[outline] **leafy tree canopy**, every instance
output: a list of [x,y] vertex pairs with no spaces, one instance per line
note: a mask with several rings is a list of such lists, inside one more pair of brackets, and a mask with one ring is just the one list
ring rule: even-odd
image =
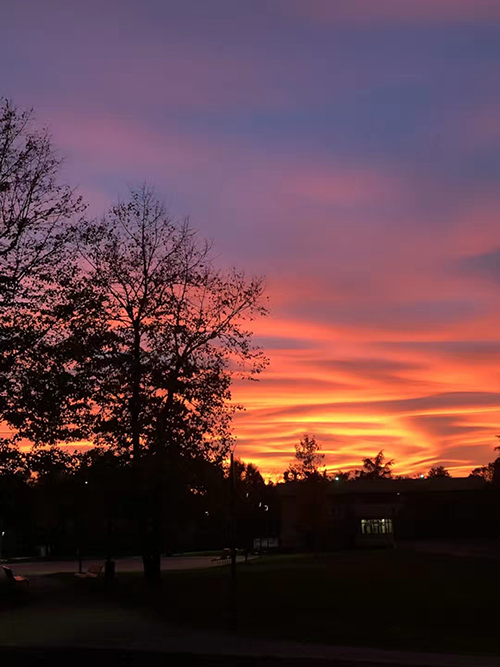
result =
[[284,473],[284,481],[298,481],[321,476],[319,468],[323,465],[324,456],[321,452],[321,446],[314,437],[306,434],[295,446],[295,462],[290,465]]
[[356,478],[361,479],[386,479],[392,477],[392,468],[394,464],[394,459],[387,460],[382,449],[375,457],[363,459],[363,468],[356,472]]
[[428,478],[447,478],[451,477],[451,476],[448,470],[443,466],[442,465],[438,465],[431,468],[427,474]]

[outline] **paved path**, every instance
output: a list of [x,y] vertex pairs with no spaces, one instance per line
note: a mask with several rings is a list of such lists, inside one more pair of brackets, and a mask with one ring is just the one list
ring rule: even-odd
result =
[[29,590],[22,591],[28,604],[15,607],[0,613],[0,648],[36,649],[87,649],[133,651],[167,655],[228,656],[243,658],[281,659],[285,665],[294,665],[295,659],[311,666],[317,661],[340,667],[378,667],[390,665],[394,667],[499,667],[500,659],[494,658],[394,651],[377,649],[307,644],[289,641],[250,638],[227,634],[202,632],[163,621],[145,609],[123,608],[110,598],[96,597],[82,588],[80,598],[75,591],[57,578],[33,575]]
[[[78,561],[38,561],[15,563],[10,564],[15,574],[26,576],[43,575],[62,573],[73,573],[78,571]],[[173,556],[171,557],[163,557],[161,563],[162,570],[176,570],[195,569],[211,567],[220,567],[225,564],[229,564],[229,561],[214,561],[212,556]],[[116,559],[116,572],[138,572],[143,571],[142,557],[131,557],[133,558]],[[104,558],[95,558],[83,560],[83,572],[93,563],[103,562]],[[243,562],[245,557],[238,557],[237,562]]]

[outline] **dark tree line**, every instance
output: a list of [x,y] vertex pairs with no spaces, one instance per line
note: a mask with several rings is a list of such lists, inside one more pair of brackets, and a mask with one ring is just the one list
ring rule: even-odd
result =
[[[381,479],[404,478],[404,476],[395,476],[393,471],[394,459],[387,459],[383,451],[379,451],[375,456],[362,459],[362,468],[350,471],[338,470],[330,473],[323,467],[324,455],[321,451],[321,445],[314,436],[306,434],[295,446],[295,456],[294,460],[283,473],[284,482],[312,480],[337,481],[351,481],[361,479],[369,479],[376,480]],[[495,460],[485,465],[472,470],[470,476],[481,477],[488,482],[500,483],[500,455]],[[415,475],[419,478],[427,477],[431,479],[452,477],[444,465],[437,465],[430,468],[427,475]],[[500,447],[495,447],[495,451],[500,453]]]
[[[498,454],[494,461],[490,462],[483,466],[478,467],[472,470],[471,476],[480,477],[484,479],[488,482],[494,483],[500,485],[500,446],[496,446],[494,450],[499,453]],[[500,436],[496,435],[497,439],[500,439]]]
[[363,468],[353,471],[338,471],[330,473],[323,467],[324,456],[321,452],[321,446],[314,436],[305,435],[295,446],[295,460],[283,473],[284,482],[295,481],[318,480],[333,481],[345,481],[357,479],[384,479],[393,477],[392,468],[394,464],[394,459],[387,460],[382,450],[372,458],[368,457],[363,458]]
[[[74,556],[78,553],[84,558],[137,554],[134,508],[138,497],[132,492],[135,482],[135,474],[127,455],[118,454],[109,448],[95,447],[84,452],[52,447],[18,452],[16,463],[2,456],[0,466],[0,529],[4,531],[3,556],[27,555]],[[183,464],[176,467],[175,476],[165,467],[163,492],[157,499],[162,506],[159,543],[160,552],[165,554],[203,549],[219,549],[230,544],[230,529],[231,521],[229,501],[232,481],[227,466],[221,466],[200,457],[196,459],[184,459]],[[256,466],[235,460],[235,470],[237,547],[251,550],[254,538],[277,532],[278,510],[274,486],[265,483]]]
[[[111,467],[127,469],[135,538],[152,570],[157,576],[165,522],[174,526],[176,513],[170,510],[185,481],[200,475],[205,465],[222,471],[222,465],[232,445],[231,416],[238,407],[231,402],[231,382],[235,374],[248,378],[255,377],[268,363],[261,350],[252,343],[250,321],[265,314],[263,281],[233,269],[225,272],[215,266],[211,244],[201,239],[187,221],[172,218],[149,186],[131,190],[128,199],[113,206],[100,220],[86,220],[83,201],[59,181],[62,164],[47,131],[34,128],[32,112],[22,112],[6,100],[0,108],[0,415],[11,434],[0,443],[1,464],[18,478],[27,464],[32,482],[46,447],[85,441],[109,454]],[[84,463],[59,449],[50,450],[52,471],[61,468],[61,477],[71,477],[73,463],[80,472]],[[19,451],[19,444],[31,443],[35,449],[28,459]]]

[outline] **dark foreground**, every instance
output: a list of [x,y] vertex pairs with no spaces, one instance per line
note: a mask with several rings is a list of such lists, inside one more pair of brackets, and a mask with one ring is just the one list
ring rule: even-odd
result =
[[[267,657],[237,656],[214,656],[185,653],[186,654],[100,649],[35,649],[0,649],[0,663],[6,667],[39,667],[47,665],[71,665],[71,667],[212,667],[308,667],[352,667],[359,664],[354,662],[301,659],[284,659]],[[363,667],[381,667],[382,663],[362,662]]]
[[236,607],[231,604],[231,585],[228,567],[164,572],[162,584],[147,586],[139,573],[119,573],[112,585],[100,580],[79,580],[69,574],[32,576],[29,589],[0,585],[0,646],[4,646],[0,664],[33,665],[58,663],[105,665],[250,665],[303,667],[310,664],[340,667],[362,664],[366,667],[382,664],[475,667],[500,664],[498,561],[408,552],[398,550],[264,558],[238,566]]
[[285,658],[265,656],[221,655],[207,655],[192,653],[173,653],[111,649],[65,648],[0,648],[0,661],[4,667],[39,667],[47,665],[71,665],[71,667],[142,667],[315,667],[388,667],[434,667],[438,665],[444,667],[497,667],[497,662],[478,662],[473,658],[459,658],[443,656],[442,661],[427,663],[425,659],[414,662],[411,655],[403,657],[401,661],[392,659],[376,662],[369,659],[355,660],[311,658]]
[[165,572],[162,587],[148,589],[138,575],[123,575],[111,594],[121,605],[152,610],[156,617],[179,624],[220,632],[235,624],[240,634],[271,639],[277,638],[314,643],[376,647],[400,650],[500,655],[500,562],[492,559],[469,558],[399,550],[339,553],[303,556],[276,556],[241,565],[236,584],[237,610],[232,618],[230,604],[231,588],[227,569]]

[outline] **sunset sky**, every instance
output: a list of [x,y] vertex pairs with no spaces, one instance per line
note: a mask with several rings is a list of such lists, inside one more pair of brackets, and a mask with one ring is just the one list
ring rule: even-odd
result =
[[255,462],[266,473],[280,473],[292,459],[295,442],[307,431],[321,441],[329,468],[351,468],[383,448],[401,474],[423,472],[440,463],[458,476],[492,459],[500,421],[500,0],[88,0],[3,0],[0,24],[0,93],[22,106],[34,106],[39,121],[50,124],[55,144],[66,157],[65,178],[88,199],[91,215],[99,215],[130,186],[149,180],[175,216],[190,215],[193,225],[216,242],[218,262],[266,275],[271,315],[254,328],[272,363],[259,383],[236,384],[234,396],[248,407],[235,421],[238,457]]

